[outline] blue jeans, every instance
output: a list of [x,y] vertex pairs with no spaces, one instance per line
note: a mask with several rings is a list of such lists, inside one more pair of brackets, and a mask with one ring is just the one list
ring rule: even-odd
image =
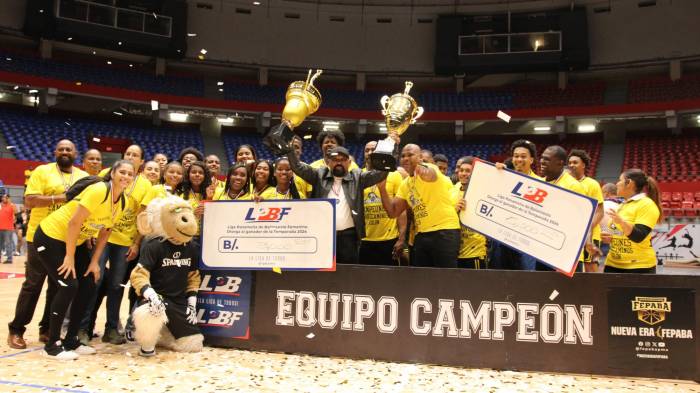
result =
[[6,254],[8,263],[12,262],[15,249],[15,245],[13,237],[15,230],[0,230],[0,251],[4,250]]
[[[112,243],[107,243],[99,261],[100,268],[104,274],[107,262],[109,260],[110,264],[110,268],[108,272],[102,276],[97,284],[98,289],[102,282],[102,280],[106,280],[107,290],[107,317],[105,329],[117,329],[120,321],[120,308],[123,296],[124,288],[122,285],[127,269],[126,253],[129,247],[117,245]],[[97,300],[97,293],[95,293],[88,306],[85,314],[81,323],[81,329],[88,330],[90,323],[90,316]]]

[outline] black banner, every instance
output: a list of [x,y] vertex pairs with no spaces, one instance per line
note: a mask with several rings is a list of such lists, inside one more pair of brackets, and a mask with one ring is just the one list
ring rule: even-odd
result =
[[[601,274],[578,274],[571,279],[556,273],[536,272],[349,266],[339,265],[337,272],[256,272],[249,341],[206,337],[210,345],[272,351],[485,368],[640,376],[700,380],[695,356],[698,350],[695,293],[700,285],[700,276],[680,276]],[[664,297],[671,302],[673,311],[666,313],[661,334],[669,334],[653,341],[666,343],[672,352],[672,362],[658,363],[635,355],[635,345],[640,339],[628,342],[629,336],[611,336],[611,326],[642,326],[630,303],[636,297]]]

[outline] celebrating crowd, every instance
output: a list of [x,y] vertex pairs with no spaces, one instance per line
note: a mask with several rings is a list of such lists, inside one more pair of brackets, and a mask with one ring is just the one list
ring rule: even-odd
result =
[[[32,318],[44,281],[48,277],[46,304],[39,328],[47,355],[67,359],[66,353],[90,354],[97,311],[106,297],[106,324],[102,342],[123,345],[129,338],[129,321],[122,334],[120,307],[131,271],[138,265],[143,239],[137,228],[137,218],[153,199],[176,195],[188,202],[199,224],[192,242],[199,246],[204,201],[229,200],[253,201],[316,198],[336,199],[336,262],[355,264],[482,269],[549,270],[548,265],[460,224],[459,213],[469,202],[464,199],[476,157],[466,156],[459,159],[450,178],[447,158],[408,143],[400,150],[398,170],[389,172],[372,168],[370,157],[378,143],[369,141],[364,148],[364,167],[360,169],[346,148],[344,135],[339,131],[322,131],[317,137],[323,156],[309,165],[300,161],[304,141],[295,136],[291,152],[272,161],[260,158],[252,145],[240,145],[235,152],[235,160],[222,175],[220,158],[188,147],[172,160],[159,152],[148,161],[139,145],[128,146],[121,159],[109,168],[103,168],[99,150],[87,150],[82,157],[83,169],[73,166],[78,154],[72,141],[62,140],[55,146],[55,161],[35,168],[25,189],[24,207],[31,212],[26,228],[27,255],[26,277],[18,297],[14,318],[9,324],[8,345],[14,348],[27,348],[23,335]],[[606,272],[654,273],[657,262],[650,240],[652,229],[661,219],[657,182],[636,168],[623,171],[616,185],[601,185],[586,175],[591,160],[584,150],[567,151],[558,145],[545,148],[538,161],[536,144],[522,139],[512,143],[508,160],[497,165],[598,200],[578,269],[595,272],[603,258]],[[133,289],[129,290],[130,311],[139,296]],[[60,339],[62,326],[67,322],[65,337]],[[391,135],[398,146],[400,138]]]

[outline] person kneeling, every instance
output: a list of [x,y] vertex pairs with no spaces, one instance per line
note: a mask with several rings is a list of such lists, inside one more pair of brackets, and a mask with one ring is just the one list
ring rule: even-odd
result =
[[134,337],[141,347],[139,355],[148,357],[155,355],[156,345],[180,352],[198,352],[202,350],[203,337],[197,325],[198,320],[196,310],[197,290],[200,286],[201,278],[198,270],[197,249],[191,239],[197,232],[197,221],[190,205],[179,197],[169,196],[153,200],[137,219],[138,230],[147,238],[141,252],[139,262],[130,277],[131,283],[137,294],[142,297],[132,316],[135,328]]

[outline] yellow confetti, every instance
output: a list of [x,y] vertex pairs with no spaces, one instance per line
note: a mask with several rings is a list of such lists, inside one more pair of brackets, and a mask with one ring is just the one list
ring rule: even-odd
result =
[[280,274],[282,274],[281,268],[277,267],[274,267],[272,268],[273,272]]

